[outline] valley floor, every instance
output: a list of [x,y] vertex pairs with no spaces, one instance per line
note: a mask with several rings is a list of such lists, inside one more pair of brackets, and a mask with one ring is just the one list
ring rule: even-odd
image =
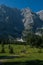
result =
[[[2,45],[0,43],[0,63],[13,63],[17,62],[19,63],[20,61],[22,63],[32,61],[30,62],[34,62],[38,63],[36,62],[42,61],[42,64],[43,65],[43,48],[33,48],[28,45],[17,45],[11,44],[10,46],[12,47],[13,51],[13,53],[10,53],[9,44],[5,45],[4,46],[4,51],[6,52],[2,53],[1,50],[2,52]],[[8,64],[6,64],[6,65],[7,65]],[[14,65],[15,64],[13,64],[13,65]],[[22,64],[22,65],[23,65],[24,64]],[[33,63],[33,65],[34,65],[34,64]],[[39,63],[39,65],[40,65],[40,64]],[[40,63],[41,63],[41,62],[40,62]]]

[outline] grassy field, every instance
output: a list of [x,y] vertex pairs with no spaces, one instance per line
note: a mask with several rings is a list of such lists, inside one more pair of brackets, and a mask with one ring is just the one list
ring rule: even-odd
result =
[[[11,44],[11,46],[13,49],[13,53],[12,54],[8,52],[10,51],[8,43],[7,45],[4,45],[4,47],[5,53],[1,53],[2,47],[1,43],[0,46],[0,57],[2,57],[2,59],[0,59],[0,61],[5,62],[24,62],[32,60],[42,60],[43,62],[43,47],[42,49],[36,48],[32,48],[28,45],[17,45]],[[7,58],[3,59],[3,56],[12,56],[12,58],[10,58],[8,59],[9,58],[5,59]]]

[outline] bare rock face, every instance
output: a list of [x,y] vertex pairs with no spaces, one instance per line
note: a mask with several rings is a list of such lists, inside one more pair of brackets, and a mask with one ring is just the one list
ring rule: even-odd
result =
[[19,9],[16,8],[12,9],[14,8],[10,8],[4,5],[1,5],[0,8],[0,37],[6,38],[10,36],[15,37],[13,38],[17,37],[21,37],[23,29],[24,29],[24,25],[23,25],[21,13]]
[[42,16],[41,14],[39,18],[39,14],[33,12],[28,8],[26,8],[22,10],[22,14],[21,14],[24,18],[22,20],[24,24],[25,29],[23,33],[26,35],[28,32],[32,32],[37,33],[41,30],[38,30],[43,27],[43,19],[42,21],[43,17],[42,18],[43,13]]
[[16,8],[11,8],[4,5],[0,5],[0,38],[9,38],[9,37],[13,38],[17,38],[23,36],[21,35],[25,35],[29,33],[30,32],[38,33],[43,32],[41,29],[43,29],[43,10],[39,12],[35,13],[30,10],[29,8],[25,8],[20,10]]
[[37,15],[39,15],[39,17],[43,22],[43,10],[42,10],[38,12],[37,11]]

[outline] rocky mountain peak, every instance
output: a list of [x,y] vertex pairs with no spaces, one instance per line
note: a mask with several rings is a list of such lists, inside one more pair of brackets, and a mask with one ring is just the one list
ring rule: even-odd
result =
[[43,10],[42,10],[38,12],[37,13],[42,21],[43,21]]
[[[15,38],[16,37],[17,38],[17,37],[21,37],[22,35],[24,35],[24,33],[25,33],[25,35],[30,32],[34,32],[35,34],[36,32],[40,32],[39,28],[41,29],[41,28],[43,28],[43,11],[39,13],[34,13],[33,11],[31,11],[31,9],[28,8],[21,9],[21,10],[16,8],[11,8],[4,5],[0,5],[0,36],[1,38],[9,38],[10,35],[12,38]],[[23,32],[25,32],[23,33]]]

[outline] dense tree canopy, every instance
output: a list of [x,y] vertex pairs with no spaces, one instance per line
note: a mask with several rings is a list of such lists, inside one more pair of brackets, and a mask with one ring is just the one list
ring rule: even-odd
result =
[[43,35],[41,36],[36,35],[33,33],[29,33],[25,38],[25,40],[28,42],[26,43],[32,46],[41,47],[43,47]]

